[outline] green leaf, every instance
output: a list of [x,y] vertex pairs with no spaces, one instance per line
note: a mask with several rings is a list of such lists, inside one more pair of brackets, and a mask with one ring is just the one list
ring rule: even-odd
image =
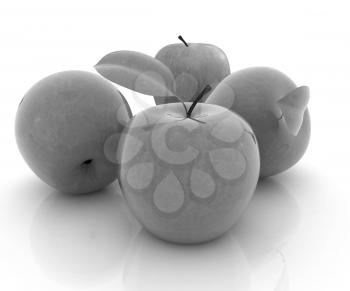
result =
[[174,89],[174,77],[169,68],[163,64],[163,63],[156,59],[143,53],[131,51],[117,51],[106,55],[95,65],[95,69],[104,77],[113,82],[119,85],[140,93],[148,95],[154,95],[164,97],[175,96]]

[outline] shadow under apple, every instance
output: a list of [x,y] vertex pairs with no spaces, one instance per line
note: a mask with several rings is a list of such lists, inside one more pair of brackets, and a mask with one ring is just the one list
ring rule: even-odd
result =
[[85,195],[66,195],[62,193],[52,193],[40,206],[33,220],[30,237],[33,254],[38,264],[49,278],[64,285],[74,286],[74,288],[85,288],[107,280],[118,274],[124,262],[125,254],[130,242],[141,227],[131,215],[121,195],[116,193],[114,186],[101,191]]

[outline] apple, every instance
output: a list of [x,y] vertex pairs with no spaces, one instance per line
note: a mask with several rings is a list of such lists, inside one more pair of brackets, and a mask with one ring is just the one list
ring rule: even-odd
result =
[[112,84],[101,77],[92,73],[80,71],[64,71],[44,78],[32,87],[25,95],[18,108],[15,125],[15,131],[18,147],[23,157],[29,166],[40,179],[59,191],[70,193],[82,193],[94,191],[102,188],[114,181],[117,177],[118,166],[107,159],[104,154],[104,142],[112,133],[121,132],[131,116],[131,111],[124,97]]
[[[194,101],[194,99],[203,89],[208,84],[213,88],[223,79],[230,74],[230,69],[227,57],[221,49],[214,45],[202,43],[187,43],[180,35],[179,38],[183,43],[171,44],[164,47],[157,53],[156,58],[166,65],[171,71],[175,78],[176,96],[177,96],[184,101]],[[177,97],[155,97],[155,101],[157,105],[167,103],[178,102]],[[202,100],[203,103],[208,95],[205,95]]]
[[129,123],[120,142],[120,162],[121,166],[120,183],[127,202],[133,214],[145,228],[156,236],[167,241],[186,244],[200,243],[212,240],[222,235],[233,226],[243,212],[251,198],[257,183],[260,169],[258,147],[254,135],[249,125],[235,113],[220,106],[201,103],[197,103],[206,90],[192,103],[173,103],[160,105],[145,110],[135,116]]
[[[149,56],[137,52],[120,51],[109,54],[102,58],[95,67],[100,74],[118,84],[144,94],[167,97],[175,96],[182,102],[158,105],[142,111],[132,118],[121,135],[113,135],[106,140],[105,155],[120,165],[120,181],[123,192],[131,211],[142,225],[157,237],[171,242],[189,244],[206,242],[223,235],[238,219],[251,198],[258,180],[260,164],[257,142],[250,126],[241,117],[224,107],[198,102],[212,89],[208,84],[192,103],[182,101],[174,91],[172,74],[164,64]],[[113,142],[113,136],[120,142]]]
[[304,86],[297,87],[294,82],[283,73],[271,68],[261,67],[254,67],[245,69],[231,74],[227,77],[219,84],[206,101],[207,103],[220,105],[230,109],[242,116],[252,127],[257,138],[259,146],[261,164],[260,177],[265,177],[277,174],[286,170],[298,162],[306,151],[310,137],[310,118],[307,106],[309,98],[309,91],[308,87]]

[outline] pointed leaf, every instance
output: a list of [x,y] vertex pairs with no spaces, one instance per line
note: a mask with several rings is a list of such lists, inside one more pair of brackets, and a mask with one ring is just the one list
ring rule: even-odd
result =
[[117,84],[140,93],[148,95],[155,95],[164,97],[173,96],[175,95],[174,90],[174,77],[169,68],[165,66],[162,62],[152,57],[142,53],[131,51],[117,51],[106,55],[95,65],[95,69],[104,77]]
[[306,110],[309,99],[309,88],[306,86],[302,86],[297,88],[278,101],[278,105],[279,104],[283,113],[284,118],[288,128],[293,135],[297,135],[301,127],[305,110]]

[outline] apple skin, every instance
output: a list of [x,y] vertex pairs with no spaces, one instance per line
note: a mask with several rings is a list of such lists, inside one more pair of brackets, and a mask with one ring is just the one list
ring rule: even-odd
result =
[[[172,72],[175,78],[176,96],[180,97],[182,101],[194,101],[194,99],[203,89],[206,85],[210,85],[213,89],[223,79],[230,74],[230,66],[226,55],[221,49],[213,45],[201,43],[189,43],[187,48],[182,42],[177,44],[171,44],[163,48],[157,53],[156,58],[166,65]],[[155,102],[157,105],[167,103],[179,102],[176,97],[155,97]],[[201,103],[205,101],[209,94],[207,94],[201,99]]]
[[118,166],[107,159],[104,154],[103,144],[107,137],[116,132],[121,132],[131,116],[130,108],[122,94],[110,83],[98,75],[82,71],[65,71],[48,76],[37,83],[26,93],[19,106],[16,117],[15,126],[15,132],[18,147],[24,159],[36,175],[43,181],[59,191],[69,193],[83,193],[95,191],[105,187],[117,178]]
[[307,108],[304,113],[302,123],[299,132],[295,135],[291,134],[284,121],[277,117],[274,112],[279,109],[278,101],[289,93],[297,88],[295,84],[291,79],[281,72],[272,68],[262,67],[254,67],[241,70],[232,74],[224,79],[221,84],[225,84],[229,86],[219,94],[214,90],[206,102],[210,104],[217,104],[228,108],[237,113],[241,116],[251,125],[258,140],[261,162],[260,177],[266,177],[274,175],[284,171],[291,167],[299,161],[304,154],[309,143],[311,126],[309,112]]
[[[159,238],[170,242],[186,244],[201,243],[212,240],[224,234],[238,219],[250,200],[256,186],[260,168],[258,148],[253,132],[249,125],[235,113],[221,106],[199,103],[194,109],[190,118],[186,118],[186,111],[182,103],[169,103],[150,108],[136,115],[125,129],[121,142],[119,155],[121,166],[120,183],[127,202],[133,214],[145,228]],[[185,103],[187,110],[193,103]]]

